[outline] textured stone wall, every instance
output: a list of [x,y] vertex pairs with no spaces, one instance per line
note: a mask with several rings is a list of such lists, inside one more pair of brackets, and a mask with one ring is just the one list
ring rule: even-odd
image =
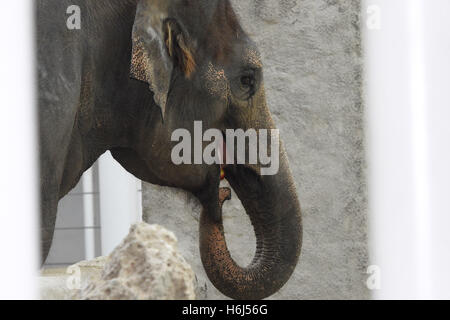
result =
[[[295,273],[285,287],[272,297],[276,299],[366,299],[370,294],[365,285],[367,264],[366,189],[364,174],[364,162],[361,84],[361,68],[359,18],[359,0],[232,0],[233,4],[246,30],[258,44],[265,64],[265,84],[270,109],[285,143],[303,211],[304,237],[302,254]],[[175,232],[179,240],[180,250],[197,275],[199,283],[203,291],[199,298],[224,298],[207,280],[200,261],[198,246],[198,217],[200,209],[196,203],[181,193],[145,184],[144,191],[144,212],[147,222],[160,224]],[[244,264],[251,260],[254,250],[254,233],[235,195],[233,200],[227,203],[224,212],[225,229],[229,246],[236,260]]]

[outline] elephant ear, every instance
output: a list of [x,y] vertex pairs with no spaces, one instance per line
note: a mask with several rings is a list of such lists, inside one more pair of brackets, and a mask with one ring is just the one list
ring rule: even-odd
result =
[[161,109],[162,115],[164,118],[167,99],[173,67],[173,61],[169,54],[164,41],[164,24],[167,17],[169,1],[165,0],[140,0],[137,6],[136,15],[132,35],[132,56],[130,74],[132,78],[148,83],[150,88],[154,94],[154,99]]

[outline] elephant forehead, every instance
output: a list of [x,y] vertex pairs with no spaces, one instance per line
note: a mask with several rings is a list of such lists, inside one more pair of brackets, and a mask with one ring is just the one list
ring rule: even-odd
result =
[[244,57],[248,64],[255,67],[256,68],[262,68],[263,66],[261,56],[259,52],[255,49],[250,48],[246,48],[244,55]]
[[228,80],[225,73],[224,69],[220,68],[217,68],[210,62],[204,75],[206,82],[206,87],[208,91],[211,95],[216,96],[225,100],[228,96],[229,90]]

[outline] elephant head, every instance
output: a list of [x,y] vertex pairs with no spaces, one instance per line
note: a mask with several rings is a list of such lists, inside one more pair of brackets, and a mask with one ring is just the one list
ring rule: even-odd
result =
[[[266,101],[263,80],[262,62],[256,46],[243,30],[228,0],[139,0],[132,35],[133,45],[131,67],[132,78],[145,82],[153,93],[152,106],[157,105],[157,115],[151,117],[152,125],[142,126],[135,135],[134,152],[140,163],[139,167],[131,165],[130,156],[117,151],[112,154],[132,172],[152,183],[185,189],[197,196],[204,208],[200,221],[200,248],[203,265],[212,283],[227,296],[239,299],[258,299],[266,297],[278,291],[290,277],[297,263],[300,253],[302,232],[299,202],[283,146],[277,150],[279,157],[279,171],[273,175],[261,175],[262,163],[224,165],[199,163],[175,165],[171,159],[171,151],[175,144],[171,138],[173,131],[182,128],[194,133],[194,121],[202,121],[203,129],[216,128],[225,134],[227,129],[254,129],[257,133],[264,129],[275,129]],[[225,177],[241,201],[253,225],[257,240],[256,253],[252,263],[245,268],[236,264],[231,257],[226,245],[222,223],[222,205],[231,192],[227,189],[219,189],[221,168],[225,173]],[[224,141],[229,146],[236,142]],[[252,148],[246,147],[246,154]]]

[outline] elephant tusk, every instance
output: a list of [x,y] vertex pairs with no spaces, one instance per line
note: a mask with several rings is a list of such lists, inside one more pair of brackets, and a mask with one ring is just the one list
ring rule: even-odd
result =
[[219,189],[219,205],[221,209],[223,204],[226,200],[230,200],[231,198],[231,190],[232,189],[225,187]]

